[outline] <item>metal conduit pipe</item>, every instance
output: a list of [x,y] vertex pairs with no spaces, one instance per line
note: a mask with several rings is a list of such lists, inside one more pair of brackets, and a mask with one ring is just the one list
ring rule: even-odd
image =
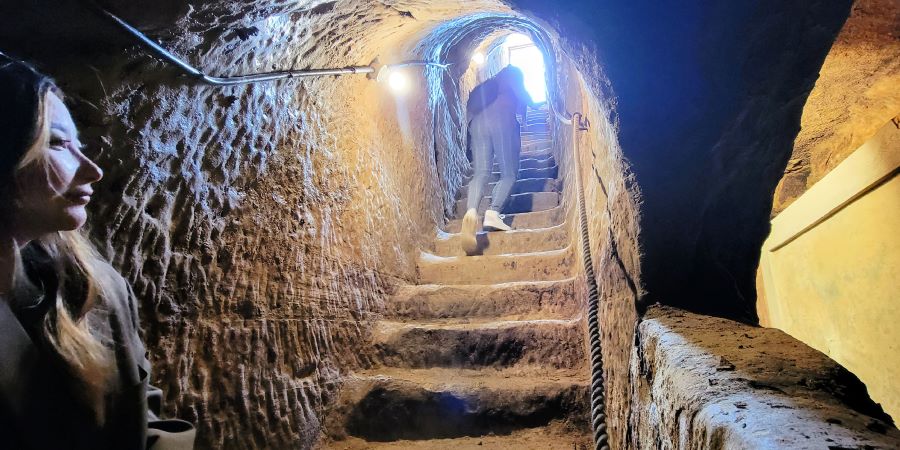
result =
[[589,121],[579,112],[573,113],[567,123],[565,116],[553,110],[557,119],[572,126],[572,155],[574,159],[576,190],[579,214],[582,254],[588,293],[588,333],[590,352],[591,377],[590,394],[590,406],[591,422],[595,446],[595,450],[609,450],[608,435],[606,422],[605,393],[605,384],[603,376],[603,359],[599,320],[599,289],[594,271],[589,239],[589,231],[586,204],[581,176],[581,166],[577,148],[576,136],[578,131],[586,131],[589,127]]
[[175,66],[188,75],[206,84],[218,86],[225,86],[270,81],[293,78],[336,75],[359,74],[371,74],[379,71],[379,80],[383,73],[395,68],[410,66],[432,66],[447,69],[448,65],[434,62],[417,60],[385,65],[378,68],[371,66],[353,66],[338,68],[295,70],[288,70],[222,77],[207,75],[178,57],[144,34],[129,23],[102,7],[93,2],[87,2],[99,13],[110,20],[163,60]]

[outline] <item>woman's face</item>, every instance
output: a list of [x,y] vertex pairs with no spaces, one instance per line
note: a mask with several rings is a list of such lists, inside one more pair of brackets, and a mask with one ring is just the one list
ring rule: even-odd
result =
[[77,135],[77,130],[68,109],[58,96],[50,93],[47,100],[50,123],[50,136],[48,148],[43,149],[48,164],[43,164],[38,160],[21,169],[18,177],[19,186],[16,210],[17,227],[20,234],[34,238],[52,232],[77,229],[85,223],[87,218],[86,207],[93,192],[91,185],[101,179],[102,175],[101,169],[81,152],[81,145]]

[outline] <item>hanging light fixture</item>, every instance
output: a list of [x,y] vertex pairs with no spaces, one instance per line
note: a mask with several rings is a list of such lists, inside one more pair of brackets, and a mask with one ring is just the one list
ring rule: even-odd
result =
[[417,60],[412,60],[393,64],[389,64],[381,66],[374,64],[377,68],[377,74],[375,78],[379,83],[385,82],[390,89],[397,95],[402,95],[410,91],[413,84],[407,68],[414,66],[428,66],[437,67],[443,70],[447,70],[448,64],[442,64],[433,62]]
[[401,71],[395,71],[392,71],[388,77],[388,85],[395,94],[402,95],[408,92],[410,85],[410,80],[407,74],[406,74]]

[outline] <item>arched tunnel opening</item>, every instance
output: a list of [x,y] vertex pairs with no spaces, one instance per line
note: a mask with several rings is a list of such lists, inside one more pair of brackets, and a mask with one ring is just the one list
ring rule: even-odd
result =
[[[13,448],[107,448],[130,439],[134,448],[747,448],[892,448],[900,446],[897,341],[893,303],[900,251],[896,241],[900,94],[900,7],[887,0],[788,2],[741,0],[724,4],[614,0],[565,4],[527,0],[229,1],[37,1],[0,3],[0,72],[23,61],[55,79],[84,147],[78,151],[104,171],[93,188],[82,233],[122,281],[136,335],[126,340],[137,349],[110,373],[136,373],[147,400],[111,400],[112,420],[92,424],[89,433],[40,395],[25,409],[18,399],[35,387],[26,360],[7,348],[60,352],[31,333],[17,302],[3,303],[2,413]],[[515,117],[515,151],[506,163],[497,140],[486,163],[483,194],[468,198],[479,168],[472,95],[509,66],[520,68],[530,105]],[[18,250],[0,253],[0,273],[30,261],[28,246],[47,246],[40,238],[16,245],[20,200],[0,181],[0,237]],[[48,437],[27,424],[50,409],[61,433]],[[495,208],[511,231],[496,231],[486,217]],[[468,249],[466,214],[473,208],[478,220]],[[508,194],[501,194],[508,164],[516,166]],[[129,421],[130,402],[153,414]],[[0,286],[0,298],[19,296],[14,283]],[[40,289],[58,289],[27,273]],[[107,395],[117,399],[122,387],[111,383]],[[117,299],[100,296],[101,311]]]

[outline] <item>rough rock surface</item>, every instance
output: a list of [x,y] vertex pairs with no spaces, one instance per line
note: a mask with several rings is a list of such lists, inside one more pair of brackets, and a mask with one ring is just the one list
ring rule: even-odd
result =
[[825,449],[900,448],[900,432],[880,407],[870,399],[859,379],[826,356],[778,330],[747,326],[728,320],[700,316],[670,307],[653,306],[638,327],[637,344],[632,355],[631,370],[633,391],[630,425],[631,445],[636,448],[745,449]]
[[505,435],[494,435],[422,441],[406,440],[382,443],[374,443],[356,438],[349,439],[333,446],[333,450],[368,450],[372,449],[399,450],[426,450],[443,449],[466,450],[519,450],[532,448],[546,450],[587,450],[595,447],[590,436],[580,435],[562,423],[555,423],[544,429],[528,429],[515,432]]
[[[58,79],[68,93],[90,153],[107,172],[92,207],[91,232],[103,251],[131,282],[142,303],[145,340],[155,367],[152,380],[166,392],[166,413],[197,423],[200,448],[307,448],[320,436],[322,410],[334,397],[343,373],[368,364],[372,355],[355,351],[369,338],[371,315],[380,313],[387,290],[401,280],[414,278],[417,250],[452,205],[466,159],[459,152],[436,155],[428,95],[419,92],[397,101],[365,76],[333,77],[221,88],[196,85],[140,51],[124,51],[130,42],[104,22],[94,19],[79,2],[3,2],[2,49],[34,59]],[[503,10],[503,6],[488,2],[427,8],[427,2],[371,5],[359,2],[169,2],[151,7],[149,2],[110,2],[112,7],[197,66],[217,76],[292,67],[330,67],[414,58],[405,45],[430,24],[474,9]],[[48,33],[31,33],[36,23]]]
[[562,34],[563,44],[598,99],[611,102],[622,155],[627,159],[640,191],[640,216],[641,280],[648,302],[659,302],[749,322],[755,322],[755,274],[761,244],[766,236],[774,189],[784,172],[800,122],[802,107],[833,41],[850,12],[851,0],[794,3],[775,0],[742,0],[716,4],[621,0],[586,3],[568,9],[540,0],[516,0],[514,4],[548,21]]
[[[589,433],[587,364],[584,341],[583,296],[575,295],[575,286],[569,236],[571,222],[558,225],[549,221],[535,224],[536,228],[502,232],[479,232],[480,241],[495,250],[493,255],[442,257],[423,252],[418,263],[418,284],[403,286],[387,301],[385,316],[376,326],[372,349],[366,352],[375,355],[373,367],[348,377],[328,415],[326,448],[354,447],[357,438],[376,448],[380,442],[415,440],[433,448],[464,443],[443,441],[468,437],[512,436],[494,444],[504,447],[521,438],[514,436],[532,428],[542,441],[555,434],[560,425],[572,430],[566,442],[581,443]],[[543,251],[533,248],[529,233],[541,233],[563,226],[562,238],[554,240],[556,247]],[[459,242],[459,233],[437,232],[435,249],[446,240]],[[535,127],[548,128],[547,114],[535,114]],[[555,194],[559,182],[534,186]]]
[[839,34],[820,71],[819,77],[804,107],[800,131],[794,143],[794,148],[784,176],[776,190],[772,215],[779,213],[841,162],[886,123],[900,114],[900,51],[900,3],[889,0],[858,0],[854,4],[849,18]]
[[[566,93],[565,103],[571,112],[582,112],[590,125],[588,131],[573,131],[571,126],[555,123],[557,139],[555,143],[561,172],[573,194],[564,198],[567,205],[575,199],[577,167],[581,169],[580,176],[584,190],[591,253],[600,293],[601,338],[603,347],[607,423],[611,448],[625,448],[625,433],[627,426],[630,393],[628,371],[631,348],[634,341],[634,329],[638,314],[637,307],[641,293],[638,241],[638,211],[637,191],[617,141],[610,103],[600,101],[589,94],[595,87],[589,83],[602,78],[597,74],[578,74],[573,66],[562,66],[558,80],[558,91]],[[587,301],[580,243],[574,243],[579,274],[576,285],[578,297]],[[576,242],[580,237],[576,204],[571,206],[571,213]]]
[[[328,67],[423,58],[457,62],[448,73],[428,68],[413,80],[426,88],[398,101],[363,77],[325,78],[226,88],[202,87],[134,49],[126,38],[86,12],[80,0],[5,1],[0,6],[0,47],[41,62],[65,87],[88,144],[107,174],[93,207],[92,235],[140,295],[147,342],[155,368],[152,380],[167,392],[167,413],[198,423],[200,448],[306,448],[319,437],[326,406],[334,403],[342,379],[351,371],[370,369],[377,353],[362,351],[396,286],[415,279],[418,249],[437,249],[432,232],[450,215],[466,174],[460,87],[475,79],[464,75],[470,50],[498,30],[523,24],[497,1],[444,2],[420,0],[351,1],[110,1],[106,4],[209,73],[225,75],[294,67]],[[849,1],[792,2],[744,0],[703,7],[643,0],[614,0],[573,6],[539,0],[514,0],[508,4],[532,12],[562,36],[558,59],[571,58],[574,66],[552,68],[569,110],[585,112],[592,130],[578,135],[595,267],[603,299],[602,321],[609,421],[613,446],[625,449],[631,404],[628,371],[639,307],[647,293],[674,304],[752,320],[753,273],[774,186],[783,171],[811,80],[849,8]],[[516,227],[559,225],[572,217],[571,191],[555,209],[515,215]],[[573,188],[572,137],[554,122],[558,136],[555,149],[562,192]],[[573,271],[552,281],[573,278],[576,300],[584,300],[584,281],[572,256]],[[521,314],[500,299],[495,305],[475,307],[487,316],[497,313]],[[442,315],[461,311],[451,303],[415,310]],[[510,435],[509,446],[535,437],[526,433]],[[558,319],[559,311],[531,299],[533,305]],[[451,220],[443,230],[452,234],[460,222]]]

